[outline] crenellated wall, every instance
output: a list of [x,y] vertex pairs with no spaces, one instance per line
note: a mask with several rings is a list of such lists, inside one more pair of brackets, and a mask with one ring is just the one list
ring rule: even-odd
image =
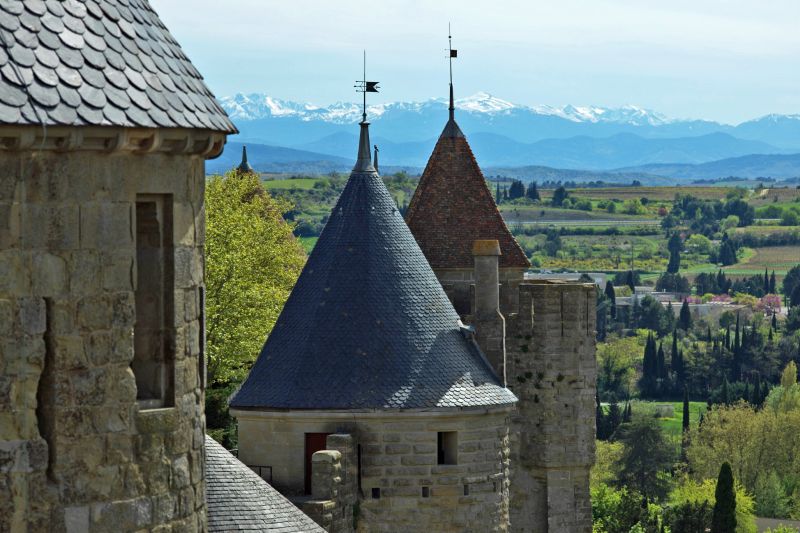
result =
[[[168,528],[184,531],[205,530],[203,450],[204,438],[201,297],[203,278],[204,158],[186,142],[183,153],[136,153],[132,149],[64,151],[56,147],[0,150],[0,531],[94,532]],[[169,244],[163,266],[168,272],[160,307],[164,321],[163,342],[157,391],[165,391],[160,400],[137,401],[137,382],[131,367],[134,356],[138,281],[136,203],[144,195],[155,195],[169,214],[169,224],[161,224],[159,237]]]

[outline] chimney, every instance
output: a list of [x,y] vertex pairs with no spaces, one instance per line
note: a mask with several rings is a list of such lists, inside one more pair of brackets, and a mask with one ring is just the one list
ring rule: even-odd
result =
[[499,257],[501,253],[498,240],[475,240],[473,246],[475,291],[474,289],[474,308],[472,314],[476,333],[474,338],[504,384],[506,384],[505,365],[505,320],[499,309]]
[[498,240],[476,240],[473,244],[475,291],[475,308],[472,314],[477,318],[492,318],[499,314],[499,257],[501,253]]

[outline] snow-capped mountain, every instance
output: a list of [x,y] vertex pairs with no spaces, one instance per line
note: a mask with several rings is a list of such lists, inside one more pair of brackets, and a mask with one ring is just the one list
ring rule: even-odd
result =
[[[492,115],[516,113],[558,117],[577,123],[615,123],[637,125],[661,125],[671,122],[666,117],[656,112],[632,105],[615,108],[608,108],[593,106],[527,106],[510,102],[484,92],[479,92],[468,97],[455,100],[456,109],[466,113]],[[322,107],[307,103],[299,103],[275,98],[265,94],[256,93],[246,94],[238,93],[220,99],[222,106],[234,121],[245,121],[272,118],[290,117],[304,121],[319,121],[337,124],[349,124],[360,120],[362,109],[360,104],[341,102]],[[423,113],[430,110],[440,110],[447,107],[447,100],[443,98],[434,98],[420,102],[397,102],[369,105],[368,112],[371,121],[377,121],[387,113],[400,112]]]
[[[514,103],[484,92],[455,100],[457,123],[469,138],[473,149],[481,164],[511,166],[540,165],[562,168],[599,170],[650,164],[695,164],[756,154],[781,154],[800,152],[800,115],[770,115],[734,126],[710,121],[673,119],[651,110],[631,105],[613,108],[597,106],[529,106]],[[241,131],[234,141],[281,147],[347,159],[352,158],[358,132],[354,124],[361,119],[362,109],[358,102],[339,102],[324,106],[283,100],[264,94],[253,93],[222,98],[221,103]],[[424,166],[434,143],[446,123],[448,102],[446,98],[434,98],[423,101],[382,103],[368,106],[372,140],[381,146],[382,163],[390,165]]]

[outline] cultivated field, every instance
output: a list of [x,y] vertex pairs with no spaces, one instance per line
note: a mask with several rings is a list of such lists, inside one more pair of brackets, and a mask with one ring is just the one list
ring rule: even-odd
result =
[[800,188],[785,188],[763,189],[757,192],[754,192],[753,196],[749,199],[749,203],[755,207],[760,207],[774,203],[791,202],[796,202],[800,201]]
[[[568,189],[571,196],[600,200],[608,200],[613,199],[621,201],[645,198],[652,202],[662,201],[671,202],[678,193],[691,195],[701,199],[723,199],[732,188],[726,187],[676,187],[619,187],[597,188],[584,188]],[[553,189],[539,190],[542,200],[552,198]]]

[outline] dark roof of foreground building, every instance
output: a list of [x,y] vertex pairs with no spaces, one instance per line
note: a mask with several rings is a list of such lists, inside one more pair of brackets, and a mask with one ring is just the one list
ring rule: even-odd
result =
[[435,269],[473,267],[472,244],[475,240],[494,239],[499,240],[501,252],[500,268],[528,268],[531,263],[505,224],[466,138],[454,119],[453,93],[451,84],[449,119],[431,155],[407,210],[406,220],[410,229],[431,266]]
[[189,128],[234,133],[236,129],[204,83],[202,78],[146,0],[24,0],[5,0],[0,3],[0,123],[19,125],[48,125]]
[[208,525],[208,532],[251,531],[258,531],[288,533],[321,533],[325,531],[265,481],[210,437],[205,436],[205,454],[206,494]]
[[390,194],[371,163],[367,124],[362,122],[358,161],[276,324],[251,372],[229,404],[235,408],[343,409],[381,409],[490,406],[512,404],[517,398],[504,387],[473,341],[461,334],[458,316],[404,222]]

